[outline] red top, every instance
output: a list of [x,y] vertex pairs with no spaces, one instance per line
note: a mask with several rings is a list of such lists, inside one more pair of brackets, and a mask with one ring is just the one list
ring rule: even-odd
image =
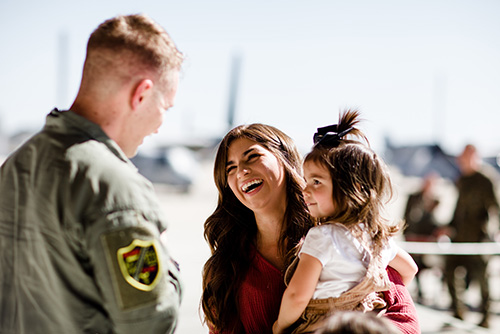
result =
[[418,320],[417,312],[414,304],[409,292],[403,282],[399,273],[394,269],[390,267],[387,267],[388,275],[391,282],[389,291],[384,291],[384,296],[386,301],[389,306],[385,315],[386,317],[390,319],[397,328],[404,334],[420,334],[421,332]]
[[[285,288],[283,276],[280,271],[263,258],[261,254],[255,251],[255,255],[252,263],[240,289],[239,296],[239,313],[240,327],[237,331],[238,333],[255,334],[263,334],[272,333],[272,326],[277,319],[282,298]],[[385,314],[403,334],[420,334],[420,329],[417,317],[417,313],[413,301],[398,272],[390,267],[387,268],[389,278],[391,282],[391,287],[389,291],[384,292],[385,299],[389,306]],[[217,334],[212,329],[209,334]],[[222,332],[219,334],[229,334],[229,332]]]
[[[238,328],[235,333],[256,334],[272,334],[272,327],[278,316],[282,296],[286,288],[281,271],[268,262],[255,248],[251,248],[254,253],[253,260],[245,277],[238,293],[239,303],[239,321]],[[232,332],[222,330],[219,334],[229,334]],[[219,333],[210,328],[210,334],[217,334]]]
[[240,317],[245,333],[250,334],[261,334],[272,333],[272,326],[277,319],[282,297],[286,287],[284,281],[281,271],[268,262],[256,249],[254,259],[244,280],[240,289],[239,296]]

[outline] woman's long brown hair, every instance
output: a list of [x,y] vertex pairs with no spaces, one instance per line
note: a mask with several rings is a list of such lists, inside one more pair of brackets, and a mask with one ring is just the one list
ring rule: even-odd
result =
[[238,126],[229,132],[220,143],[215,160],[214,171],[214,179],[219,192],[218,203],[214,212],[204,223],[204,236],[210,247],[212,255],[205,264],[203,270],[203,277],[201,306],[205,315],[205,319],[218,331],[235,331],[239,317],[239,309],[237,301],[237,293],[252,261],[251,256],[251,248],[257,236],[257,228],[253,212],[239,202],[227,184],[226,166],[228,149],[234,140],[240,138],[246,138],[261,145],[277,157],[284,167],[286,175],[287,208],[285,214],[278,243],[279,251],[287,267],[294,258],[294,249],[312,225],[302,194],[302,161],[294,142],[285,134],[276,128],[268,125],[256,124]]

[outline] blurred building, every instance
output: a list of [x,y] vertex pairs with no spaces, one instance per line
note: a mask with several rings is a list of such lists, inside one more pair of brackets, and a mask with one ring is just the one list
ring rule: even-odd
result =
[[442,177],[454,180],[461,174],[455,157],[444,152],[438,144],[428,144],[401,146],[396,146],[388,139],[386,139],[386,145],[384,155],[385,161],[390,165],[397,168],[403,175],[408,176],[424,177],[432,173],[436,173]]

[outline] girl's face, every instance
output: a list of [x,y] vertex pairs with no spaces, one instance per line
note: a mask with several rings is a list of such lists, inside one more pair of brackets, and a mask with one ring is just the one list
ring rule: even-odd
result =
[[273,210],[282,209],[286,202],[286,190],[285,173],[283,165],[274,154],[259,144],[246,138],[240,138],[233,141],[230,145],[228,151],[226,166],[227,181],[230,188],[240,202],[251,210],[257,212],[263,210]]
[[304,163],[304,177],[306,182],[306,186],[303,191],[303,195],[311,215],[316,218],[322,218],[330,216],[334,214],[334,208],[332,190],[333,190],[331,176],[328,170],[323,166],[312,161],[308,161]]

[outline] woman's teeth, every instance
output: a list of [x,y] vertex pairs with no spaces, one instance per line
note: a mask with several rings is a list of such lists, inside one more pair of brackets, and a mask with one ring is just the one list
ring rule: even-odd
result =
[[261,180],[253,180],[245,184],[241,187],[241,190],[246,193],[247,193],[254,189],[263,183],[263,181]]

